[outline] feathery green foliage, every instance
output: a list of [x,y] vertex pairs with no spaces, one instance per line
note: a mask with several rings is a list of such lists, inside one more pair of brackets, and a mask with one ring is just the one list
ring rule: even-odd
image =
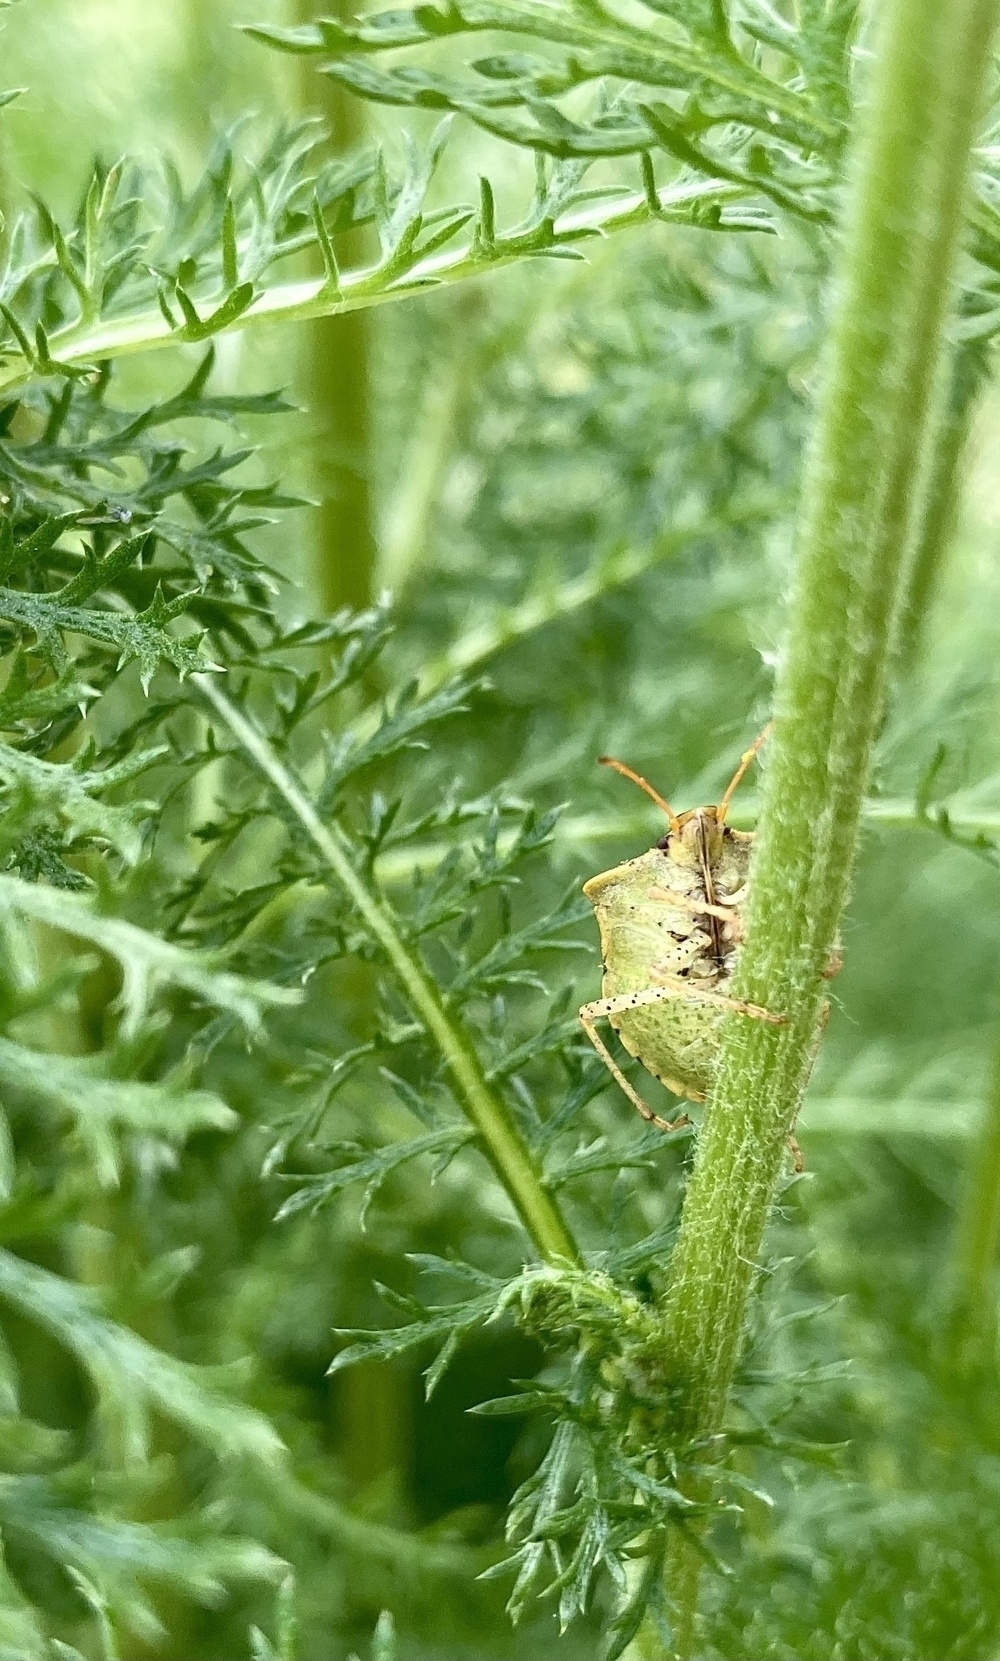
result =
[[[275,5],[262,23],[217,0],[141,35],[127,7],[113,155],[61,157],[53,171],[28,99],[7,122],[0,281],[0,1656],[672,1655],[691,1639],[681,1583],[702,1580],[698,1654],[980,1657],[998,1643],[993,1114],[982,1113],[997,1012],[985,965],[997,949],[993,487],[980,479],[959,519],[970,429],[987,444],[992,339],[1000,318],[995,116],[976,147],[937,432],[919,445],[902,639],[864,821],[845,972],[802,1127],[810,1171],[784,1186],[764,1237],[742,1239],[760,1269],[744,1309],[731,1231],[696,1262],[701,1307],[727,1365],[679,1377],[697,1210],[749,1119],[748,1053],[768,1035],[734,1024],[726,1098],[732,1111],[670,1139],[645,1130],[582,1039],[576,1007],[598,989],[591,913],[579,884],[663,832],[591,759],[626,756],[679,806],[716,799],[746,740],[764,723],[785,638],[798,483],[817,396],[818,360],[837,281],[851,324],[892,341],[903,287],[874,299],[836,278],[846,155],[874,97],[878,38],[847,0],[457,0],[292,23]],[[337,459],[365,473],[393,598],[328,616],[307,582],[297,320],[374,307],[370,454]],[[279,76],[318,71],[373,107],[364,154],[331,154],[317,123],[290,120]],[[765,915],[756,914],[745,974],[793,919],[774,781],[788,778],[788,734],[761,789]],[[24,0],[5,19],[11,78],[87,123],[86,76],[78,89],[47,73],[41,13]],[[185,160],[127,158],[170,28],[188,84],[174,114]],[[832,649],[815,616],[798,616],[795,720],[817,707]],[[938,223],[904,146],[904,256]],[[898,409],[868,403],[843,416],[888,467]],[[830,777],[801,804],[801,841],[845,809]],[[778,1114],[755,1220],[764,1227],[779,1158]],[[813,1004],[786,986],[801,1050]],[[848,680],[860,662],[858,630],[835,651]],[[884,617],[864,649],[882,661],[891,643]]]

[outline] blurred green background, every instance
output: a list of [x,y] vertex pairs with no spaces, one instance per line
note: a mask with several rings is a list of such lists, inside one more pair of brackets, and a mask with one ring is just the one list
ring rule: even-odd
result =
[[[231,334],[220,341],[214,384],[225,390],[288,389],[299,412],[246,425],[258,449],[246,472],[311,499],[256,535],[260,553],[283,579],[275,603],[291,624],[393,591],[397,629],[371,690],[466,661],[490,680],[407,773],[412,800],[429,808],[459,778],[469,798],[496,791],[566,810],[551,849],[530,865],[514,903],[524,918],[659,834],[654,810],[592,764],[603,750],[627,757],[681,807],[714,799],[766,711],[786,585],[799,451],[821,327],[821,261],[806,237],[730,239],[660,227],[599,245],[584,265],[540,262],[444,293],[324,323]],[[959,1249],[963,1195],[981,1165],[1000,1010],[1000,705],[997,405],[988,393],[975,421],[962,514],[916,660],[896,686],[848,918],[829,1034],[800,1126],[809,1172],[783,1199],[776,1256],[794,1259],[787,1298],[825,1306],[810,1328],[801,1420],[819,1438],[851,1441],[842,1477],[787,1470],[779,1523],[750,1514],[751,1554],[742,1577],[715,1593],[713,1654],[986,1657],[1000,1624],[1000,1419],[992,1366],[958,1367],[949,1311],[966,1264]],[[293,1564],[300,1661],[347,1656],[596,1658],[598,1617],[560,1639],[545,1612],[513,1634],[503,1612],[503,1588],[471,1578],[494,1556],[505,1501],[538,1459],[543,1431],[466,1412],[539,1367],[539,1347],[502,1325],[471,1337],[428,1404],[417,1359],[326,1374],[340,1328],[381,1324],[375,1280],[401,1285],[402,1253],[428,1250],[518,1266],[506,1203],[464,1154],[433,1182],[421,1166],[389,1179],[365,1220],[354,1197],[273,1223],[286,1189],[260,1166],[275,1139],[296,1054],[362,1043],[371,1024],[372,965],[320,971],[303,1012],[275,1019],[272,1062],[228,1053],[213,1080],[243,1119],[236,1136],[197,1136],[153,1201],[124,1188],[97,1220],[126,1314],[143,1264],[173,1248],[197,1246],[199,1266],[147,1336],[192,1360],[254,1359],[253,1399],[272,1415],[318,1499],[241,1489],[239,1527]],[[4,15],[4,83],[28,89],[1,118],[0,194],[9,215],[30,191],[67,210],[84,187],[92,155],[171,154],[184,177],[197,178],[217,133],[239,129],[247,146],[278,119],[318,113],[344,150],[380,138],[398,150],[399,117],[333,90],[297,60],[269,54],[237,31],[238,21],[301,21],[290,2],[34,0]],[[205,1660],[250,1655],[249,1624],[275,1632],[274,1590],[249,1587],[210,1607],[165,1601],[166,1638],[122,1653]],[[594,1245],[601,1216],[634,1204],[650,1229],[670,1214],[683,1156],[671,1147],[644,1168],[590,1178],[578,1206]],[[476,133],[442,163],[441,195],[452,200],[484,166],[515,196],[527,181],[523,157]],[[39,1350],[29,1397],[43,1423],[74,1424],[87,1409],[76,1372]],[[200,356],[187,347],[123,362],[117,395],[133,403],[176,387]],[[582,923],[587,949],[546,962],[546,981],[571,1007],[597,990],[594,932]],[[638,1129],[610,1088],[587,1105],[580,1145],[601,1133],[625,1154]],[[400,1109],[388,1088],[344,1101],[342,1136],[366,1121],[389,1135]],[[196,1470],[176,1479],[178,1507],[205,1498]],[[495,1018],[520,1038],[526,1018],[515,997]],[[933,767],[928,800],[949,805],[945,822],[915,805]],[[971,1287],[990,1323],[993,1279]],[[246,883],[269,876],[263,837]],[[614,566],[626,553],[642,556],[626,582]],[[708,519],[717,535],[684,533]]]

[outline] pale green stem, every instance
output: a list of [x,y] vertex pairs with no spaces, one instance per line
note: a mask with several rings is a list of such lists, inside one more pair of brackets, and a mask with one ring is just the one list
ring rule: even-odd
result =
[[979,340],[958,343],[949,366],[945,413],[933,454],[899,622],[899,657],[903,671],[911,671],[918,661],[923,637],[957,519],[962,479],[962,465],[978,397],[987,375],[990,359],[988,342]]
[[[531,300],[501,320],[489,316],[483,307],[481,293],[474,289],[463,292],[446,319],[451,341],[433,364],[385,519],[380,542],[379,583],[398,600],[420,568],[433,533],[440,495],[470,396],[492,366],[515,349],[523,350],[540,313],[554,308],[565,312],[579,287],[590,283],[603,262],[614,255],[614,243],[608,238],[603,244],[593,243],[588,260],[575,262],[556,289],[549,283],[536,288]],[[431,673],[449,674],[447,652],[431,668]]]
[[605,593],[629,585],[676,554],[690,550],[693,545],[724,534],[735,527],[764,523],[774,516],[774,503],[734,505],[730,511],[711,520],[679,525],[643,547],[616,546],[580,575],[532,594],[516,605],[493,614],[482,622],[468,627],[456,644],[427,665],[420,678],[420,694],[426,697],[454,678],[470,673],[500,652],[547,625],[589,605]]
[[[736,527],[764,523],[773,517],[772,503],[734,504],[729,512],[711,520],[682,524],[639,549],[627,545],[614,547],[579,576],[541,588],[514,606],[494,611],[481,622],[470,621],[457,643],[421,668],[417,677],[419,697],[426,698],[454,679],[473,674],[496,655],[552,623],[589,605],[602,595],[632,583],[672,557],[698,543],[719,537]],[[355,725],[355,736],[361,740],[373,730],[378,717],[373,709],[361,713]]]
[[[557,822],[552,835],[557,852],[603,843],[651,845],[660,831],[648,815],[568,815]],[[380,886],[408,884],[417,872],[434,870],[455,848],[455,842],[444,838],[385,850],[378,857],[375,868]],[[867,824],[893,829],[934,828],[933,819],[920,813],[913,802],[881,798],[864,802],[861,815]],[[280,892],[259,911],[243,931],[245,938],[262,933],[319,891],[303,879]],[[1000,838],[1000,811],[966,811],[948,808],[947,823],[952,838],[960,843],[982,835]],[[751,800],[731,810],[727,821],[735,828],[753,829],[757,820],[757,806]],[[501,855],[513,847],[517,832],[501,830],[497,843]]]
[[269,1499],[275,1513],[299,1520],[336,1543],[354,1561],[370,1560],[399,1573],[410,1582],[428,1574],[449,1575],[465,1580],[480,1567],[481,1555],[461,1541],[423,1537],[356,1515],[338,1501],[300,1482],[283,1466],[266,1467],[262,1462],[255,1471],[255,1481],[272,1489]]
[[335,823],[325,824],[299,783],[281,761],[259,729],[230,702],[211,675],[197,673],[193,680],[253,763],[283,798],[381,947],[416,1015],[437,1047],[451,1075],[461,1105],[478,1132],[486,1154],[541,1256],[551,1261],[577,1263],[581,1254],[553,1197],[544,1187],[532,1156],[504,1104],[489,1088],[481,1063],[467,1035],[445,1007],[436,986],[402,938],[391,911],[368,887],[355,867],[346,838]]
[[989,1325],[995,1325],[995,1298],[992,1287],[1000,1241],[1000,1050],[998,1046],[988,1095],[982,1109],[979,1130],[974,1136],[968,1162],[965,1191],[956,1226],[952,1266],[953,1292],[960,1307],[975,1314],[982,1322],[989,1313]]
[[[314,536],[312,585],[316,615],[327,616],[346,606],[362,610],[374,599],[375,546],[371,492],[371,319],[361,308],[338,316],[318,317],[303,331],[302,382],[313,425],[312,448],[314,486],[320,502],[311,517]],[[311,61],[303,59],[300,81],[304,109],[315,109],[328,121],[333,151],[347,156],[361,147],[366,133],[362,102],[339,83],[316,73]],[[363,232],[338,240],[338,256],[343,264],[359,263],[364,257]],[[349,19],[354,8],[341,0],[329,7],[329,15]],[[297,0],[301,22],[310,22],[315,10],[312,0]]]
[[[258,324],[304,321],[403,300],[417,293],[426,294],[428,287],[460,283],[523,260],[524,254],[512,237],[510,244],[498,243],[495,253],[483,255],[468,244],[454,251],[434,254],[416,262],[403,276],[379,284],[371,269],[343,274],[338,294],[331,294],[321,278],[265,285],[252,305],[220,333],[251,328]],[[643,193],[630,193],[595,203],[558,218],[555,229],[560,241],[571,243],[634,228],[662,218],[689,225],[699,204],[722,206],[750,196],[750,190],[721,181],[689,181],[659,190],[659,213],[652,213]],[[158,309],[91,324],[77,323],[53,333],[48,341],[52,359],[68,366],[79,366],[184,343],[182,332],[171,327]],[[0,391],[31,380],[36,371],[19,353],[6,349],[0,369]],[[202,303],[206,315],[224,297]]]
[[[556,847],[566,850],[601,843],[651,845],[660,834],[659,825],[648,814],[618,816],[591,814],[566,816],[557,822],[553,834]],[[380,882],[399,883],[411,880],[415,871],[434,869],[454,848],[454,842],[443,839],[387,850],[378,858],[377,867]],[[919,812],[914,803],[899,799],[880,798],[864,802],[861,814],[867,825],[892,829],[935,829],[933,818]],[[1000,809],[980,812],[948,808],[947,825],[955,839],[962,840],[983,836],[1000,838]],[[750,801],[729,811],[728,821],[734,828],[753,829],[758,818],[756,805]],[[502,852],[512,846],[517,833],[501,831],[497,846]]]
[[375,541],[373,533],[370,479],[370,319],[364,310],[338,316],[317,318],[308,326],[304,354],[303,385],[314,429],[312,438],[314,487],[321,501],[313,514],[315,542],[312,563],[316,616],[330,616],[345,606],[362,611],[374,598]]
[[378,560],[379,585],[390,591],[396,601],[421,563],[429,540],[443,479],[455,445],[457,420],[472,380],[473,353],[462,329],[457,329],[443,360],[433,365],[421,402],[397,486],[387,514]]
[[[950,287],[963,219],[970,153],[1000,0],[886,0],[853,169],[815,430],[805,475],[796,573],[787,638],[776,686],[776,729],[765,777],[746,940],[734,986],[735,995],[785,1015],[783,1026],[730,1016],[685,1202],[664,1311],[664,1351],[673,1384],[678,1438],[696,1442],[719,1431],[744,1331],[745,1314],[789,1130],[801,1098],[815,1045],[826,968],[846,899],[873,744],[881,715],[894,612],[899,600],[905,546],[918,512],[922,457],[933,433],[937,381]],[[698,1575],[682,1542],[668,1568],[684,1599],[678,1614],[679,1654],[692,1654]]]

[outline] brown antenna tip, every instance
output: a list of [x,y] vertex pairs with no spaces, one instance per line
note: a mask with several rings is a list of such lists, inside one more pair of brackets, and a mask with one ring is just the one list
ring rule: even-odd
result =
[[656,804],[667,817],[672,832],[676,832],[679,827],[677,817],[668,803],[647,780],[627,765],[613,757],[603,754],[598,759],[599,764],[609,767],[639,786]]

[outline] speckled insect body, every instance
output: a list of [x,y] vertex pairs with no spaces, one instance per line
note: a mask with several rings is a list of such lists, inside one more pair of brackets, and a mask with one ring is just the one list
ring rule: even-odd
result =
[[609,757],[600,759],[640,785],[667,814],[669,834],[645,853],[589,880],[583,890],[594,906],[600,932],[603,969],[602,998],[581,1008],[580,1019],[591,1042],[641,1116],[667,1130],[689,1122],[685,1116],[668,1123],[652,1112],[624,1076],[598,1034],[595,1022],[607,1019],[627,1049],[648,1072],[676,1094],[701,1101],[711,1086],[720,1044],[722,1021],[729,1010],[778,1024],[784,1017],[732,997],[730,991],[742,935],[742,916],[747,896],[753,834],[732,829],[725,821],[730,799],[767,734],[763,733],[745,755],[720,804],[677,815],[643,778]]

